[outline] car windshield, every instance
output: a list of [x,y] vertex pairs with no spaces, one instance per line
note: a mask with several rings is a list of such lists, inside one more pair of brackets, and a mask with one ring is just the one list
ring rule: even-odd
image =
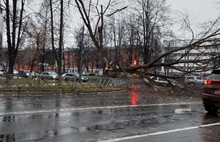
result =
[[202,77],[196,77],[196,79],[201,80],[202,80]]
[[159,77],[158,80],[163,81],[167,81],[164,79]]
[[77,73],[73,73],[74,76],[79,77],[79,74]]
[[213,74],[209,76],[208,79],[215,79],[220,80],[220,74]]
[[75,74],[69,73],[71,74],[66,74],[66,76],[75,76]]
[[187,79],[193,79],[193,77],[187,77]]
[[156,76],[152,76],[151,79],[156,80],[158,78]]
[[49,75],[57,75],[57,73],[55,72],[48,72]]

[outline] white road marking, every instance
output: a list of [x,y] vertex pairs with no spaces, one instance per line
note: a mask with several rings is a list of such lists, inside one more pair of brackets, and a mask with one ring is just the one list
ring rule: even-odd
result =
[[178,108],[180,109],[175,109],[174,113],[175,112],[177,114],[182,114],[186,112],[192,112],[192,110],[187,108]]
[[98,141],[101,142],[115,142],[119,141],[128,140],[139,138],[147,137],[150,136],[154,136],[158,135],[167,134],[175,132],[179,132],[183,131],[196,129],[201,128],[209,127],[214,126],[218,126],[220,125],[220,121],[219,123],[206,124],[197,126],[182,128],[170,130],[157,132],[153,133],[151,133],[140,135],[131,136],[119,138],[107,140]]
[[198,104],[202,104],[202,102],[181,102],[177,103],[170,103],[154,104],[138,105],[132,106],[134,105],[127,105],[115,106],[111,106],[95,107],[84,107],[78,108],[74,107],[68,108],[64,108],[50,109],[42,110],[26,111],[22,111],[6,112],[0,112],[0,116],[9,115],[17,115],[28,114],[43,113],[47,113],[60,112],[77,111],[91,110],[104,109],[115,109],[120,108],[137,107],[146,107],[157,106],[161,106],[178,105],[183,105]]

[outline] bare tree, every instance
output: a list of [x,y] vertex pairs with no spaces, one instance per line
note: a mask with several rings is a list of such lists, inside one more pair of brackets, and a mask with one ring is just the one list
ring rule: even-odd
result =
[[55,44],[54,29],[54,15],[53,8],[53,4],[52,0],[49,0],[50,13],[51,23],[50,22],[51,26],[51,44],[53,52],[55,56],[55,60],[58,61],[58,56],[55,49]]
[[164,26],[164,25],[168,24],[167,22],[169,18],[167,13],[169,12],[169,8],[170,7],[166,6],[166,0],[137,0],[136,5],[136,7],[134,7],[135,13],[133,14],[135,14],[137,18],[136,20],[138,25],[139,25],[138,29],[140,36],[141,44],[140,44],[143,48],[142,52],[143,56],[143,60],[144,64],[145,64],[149,63],[152,59],[152,55],[159,49],[154,49],[155,43],[155,41],[159,42],[160,40],[161,34],[160,32]]
[[[59,63],[58,64],[58,75],[61,76],[62,72],[62,64],[64,44],[64,12],[65,7],[64,2],[63,0],[58,1],[46,0],[45,2],[49,4],[50,12],[50,16],[51,34],[51,44],[52,48],[55,58],[55,62]],[[56,33],[56,29],[55,28],[58,24],[57,32],[58,30],[57,39],[58,52],[57,54],[56,45],[56,37],[55,39]],[[70,1],[67,1],[66,7],[68,6]],[[53,16],[56,14],[60,16]]]
[[5,9],[5,17],[4,19],[6,23],[7,40],[8,54],[8,69],[7,73],[9,74],[13,74],[13,72],[15,61],[18,51],[19,47],[20,47],[22,42],[23,30],[22,30],[26,25],[24,21],[25,20],[24,15],[24,7],[26,0],[5,0],[3,4],[4,4]]
[[[86,69],[87,73],[89,70],[89,66],[93,64],[93,62],[96,62],[96,58],[98,55],[96,54],[98,54],[97,50],[95,50],[93,42],[92,42],[88,32],[87,30],[83,28],[83,25],[80,29],[76,29],[75,32],[75,37],[77,44],[78,50],[79,48],[79,55],[82,55],[82,65],[84,65]],[[78,71],[80,68],[80,60],[78,60]]]
[[63,44],[63,33],[64,19],[64,4],[63,0],[60,0],[60,22],[59,37],[59,53],[58,68],[58,75],[61,76],[62,74],[62,68],[61,70],[62,64],[62,58]]
[[[193,37],[195,37],[195,38],[191,40],[184,45],[178,46],[174,46],[159,56],[154,60],[147,64],[141,65],[142,66],[124,68],[123,70],[125,70],[129,72],[134,72],[141,75],[142,76],[147,78],[148,75],[155,75],[168,78],[166,77],[174,78],[171,76],[160,75],[153,73],[149,73],[138,71],[136,70],[143,68],[164,67],[166,67],[174,69],[179,71],[183,73],[182,75],[189,73],[193,73],[197,72],[198,73],[202,73],[205,71],[210,70],[210,68],[204,68],[210,66],[210,62],[214,62],[212,61],[217,60],[220,58],[220,54],[219,53],[214,56],[210,56],[206,58],[202,58],[202,55],[208,51],[210,47],[219,47],[220,45],[219,34],[220,36],[220,28],[216,25],[218,25],[220,19],[217,19],[217,20],[213,22],[206,25],[205,28],[203,25],[203,29],[202,33],[198,34],[198,36],[194,35],[193,29],[192,31],[191,29]],[[193,56],[196,57],[191,59],[185,60],[185,59],[193,50],[197,50],[201,47],[205,48],[205,50],[201,50],[201,53],[197,56]],[[184,54],[180,54],[180,56],[176,56],[176,58],[171,60],[166,60],[166,62],[158,62],[158,61],[178,52],[182,52]],[[197,65],[196,67],[189,70],[189,69],[185,68],[181,68],[177,65],[185,63],[189,63]]]
[[[4,66],[3,59],[3,52],[2,41],[2,37],[3,23],[2,10],[1,6],[0,8],[0,57],[1,63],[0,61],[0,66]],[[1,5],[1,1],[0,4]]]
[[121,57],[120,52],[120,48],[121,48],[123,43],[124,43],[126,37],[125,30],[125,24],[124,24],[126,20],[125,19],[121,21],[117,20],[116,19],[114,16],[112,16],[109,21],[106,21],[107,25],[106,23],[107,27],[105,29],[105,34],[107,34],[107,36],[105,38],[106,44],[108,44],[113,47],[110,48],[114,48],[114,58],[112,58],[110,59],[112,63],[114,62],[118,64],[120,64]]
[[42,26],[41,28],[45,29],[43,30],[44,32],[42,35],[42,37],[44,40],[41,51],[41,56],[42,54],[40,62],[41,64],[41,71],[44,71],[44,67],[45,53],[46,46],[48,46],[48,42],[52,40],[49,38],[50,32],[49,33],[50,29],[49,24],[51,21],[49,21],[50,17],[49,18],[50,8],[49,4],[47,1],[43,2],[42,3],[40,9],[40,11],[38,15],[37,15],[42,21],[40,22]]
[[102,60],[103,66],[103,74],[104,76],[107,75],[107,71],[109,70],[109,61],[104,45],[103,41],[104,21],[104,15],[113,2],[110,0],[109,0],[107,5],[104,9],[104,7],[102,4],[100,9],[99,11],[98,4],[98,0],[97,3],[95,6],[98,15],[96,25],[95,23],[94,30],[91,21],[90,12],[92,6],[90,0],[89,10],[87,10],[85,5],[83,1],[84,0],[75,0],[78,9],[80,13],[84,23],[88,30],[91,38],[96,48],[99,53]]
[[[27,27],[25,28],[25,32],[27,35],[27,39],[29,39],[30,43],[28,48],[32,48],[32,54],[29,54],[29,61],[31,61],[30,66],[30,70],[32,71],[34,66],[38,65],[38,61],[39,57],[42,53],[43,49],[44,48],[47,41],[47,37],[48,33],[46,25],[47,27],[47,25],[43,20],[43,23],[38,18],[38,21],[36,22],[30,19],[29,20]],[[38,13],[36,17],[40,15]],[[38,23],[42,23],[42,24],[39,25]],[[47,20],[46,21],[47,23]]]

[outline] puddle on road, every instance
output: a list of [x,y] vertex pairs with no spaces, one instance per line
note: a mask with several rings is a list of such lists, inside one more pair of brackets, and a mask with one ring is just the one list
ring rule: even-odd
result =
[[15,134],[0,134],[0,142],[16,142]]
[[4,122],[11,122],[15,121],[16,117],[14,116],[2,116],[4,117],[0,117],[3,123]]

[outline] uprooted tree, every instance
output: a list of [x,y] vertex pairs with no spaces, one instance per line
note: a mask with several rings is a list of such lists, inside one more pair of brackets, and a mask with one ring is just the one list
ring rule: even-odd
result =
[[[219,18],[214,21],[207,23],[202,25],[202,32],[195,34],[193,29],[191,28],[189,19],[186,17],[183,21],[184,29],[190,31],[191,36],[190,40],[181,40],[185,42],[184,44],[172,44],[179,40],[173,39],[168,41],[165,48],[165,44],[159,49],[155,48],[151,50],[157,51],[160,50],[160,55],[153,59],[149,58],[151,49],[153,47],[152,43],[161,41],[162,37],[158,38],[160,36],[162,27],[165,27],[164,20],[167,18],[164,14],[169,7],[164,6],[165,0],[163,2],[152,0],[143,1],[139,0],[138,3],[142,5],[142,10],[138,11],[139,15],[137,21],[143,21],[139,23],[137,22],[136,30],[139,32],[139,36],[142,41],[139,42],[139,44],[143,49],[143,55],[142,53],[143,63],[136,66],[122,67],[117,63],[117,68],[112,66],[105,49],[103,38],[104,28],[104,15],[110,16],[126,9],[128,7],[123,7],[114,11],[110,14],[106,14],[114,2],[111,0],[109,0],[106,6],[101,5],[99,10],[98,0],[94,5],[91,0],[88,6],[81,0],[75,0],[78,9],[82,17],[83,21],[89,32],[92,40],[96,48],[99,53],[103,63],[103,69],[104,75],[110,76],[109,72],[121,72],[134,73],[139,75],[144,78],[147,78],[152,75],[155,76],[159,76],[163,78],[176,78],[177,76],[170,75],[168,70],[174,70],[180,73],[178,77],[190,73],[203,73],[212,69],[219,67],[219,59],[220,55],[218,50],[220,42],[219,38],[220,32],[219,22],[220,20]],[[169,73],[165,74],[158,74],[158,72],[154,72],[148,71],[153,68],[163,68]],[[91,16],[91,11],[92,7],[96,9],[98,17],[96,22],[93,27],[94,18],[94,14],[92,19]],[[189,58],[189,55],[196,52],[199,53],[193,58]],[[181,66],[181,64],[191,64],[191,68]],[[208,53],[213,53],[206,56],[204,56]],[[155,36],[155,28],[157,32]],[[152,17],[153,14],[156,17]],[[133,27],[131,30],[135,30]]]

